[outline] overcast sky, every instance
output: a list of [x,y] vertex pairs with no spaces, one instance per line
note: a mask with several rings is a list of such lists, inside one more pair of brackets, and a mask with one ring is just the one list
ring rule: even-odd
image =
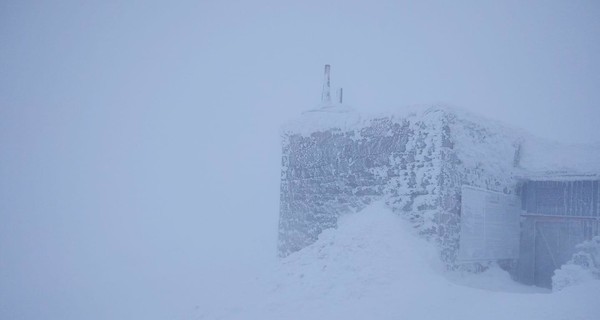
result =
[[279,189],[279,124],[319,103],[323,64],[332,64],[332,84],[345,88],[345,101],[363,113],[415,104],[446,103],[529,130],[536,135],[566,142],[585,143],[600,141],[600,2],[591,1],[308,1],[99,1],[1,1],[0,14],[0,319],[156,318],[177,317],[193,312],[194,306],[221,298],[225,289],[274,259]]

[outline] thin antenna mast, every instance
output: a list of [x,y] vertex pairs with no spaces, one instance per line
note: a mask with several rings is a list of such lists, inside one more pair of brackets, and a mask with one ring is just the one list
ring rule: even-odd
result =
[[322,95],[321,101],[322,105],[327,106],[331,105],[331,95],[330,88],[331,90],[330,83],[330,65],[326,63],[324,70],[324,79]]

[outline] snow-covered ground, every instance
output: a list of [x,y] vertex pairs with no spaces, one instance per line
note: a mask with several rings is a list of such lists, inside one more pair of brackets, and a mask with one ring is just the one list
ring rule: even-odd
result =
[[530,319],[585,319],[589,320],[600,319],[600,281],[594,281],[552,293],[545,289],[521,285],[512,281],[506,272],[495,266],[480,274],[463,274],[444,270],[433,245],[418,237],[408,223],[388,210],[383,204],[376,203],[359,212],[344,216],[340,219],[338,228],[324,231],[317,242],[281,260],[277,267],[254,281],[251,285],[243,284],[238,292],[231,292],[234,297],[228,305],[200,307],[196,315],[197,319]]

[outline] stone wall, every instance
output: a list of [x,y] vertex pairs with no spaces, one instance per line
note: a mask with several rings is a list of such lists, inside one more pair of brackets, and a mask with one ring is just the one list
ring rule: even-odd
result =
[[[284,131],[283,140],[279,233],[279,255],[285,256],[314,242],[323,229],[336,227],[338,217],[342,214],[358,210],[375,200],[385,201],[393,210],[404,216],[426,237],[438,243],[444,261],[453,262],[457,250],[460,213],[460,186],[466,184],[507,193],[515,192],[516,184],[512,170],[516,147],[512,138],[490,129],[472,120],[462,118],[445,109],[432,108],[422,113],[402,117],[392,116],[372,117],[352,127],[331,125],[308,132]],[[478,152],[483,152],[494,157],[478,157]]]

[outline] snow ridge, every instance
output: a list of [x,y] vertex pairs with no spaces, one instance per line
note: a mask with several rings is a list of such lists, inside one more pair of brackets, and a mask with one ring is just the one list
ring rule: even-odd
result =
[[507,273],[493,266],[486,272],[479,274],[446,273],[434,247],[417,235],[409,223],[390,211],[383,203],[378,202],[357,213],[348,214],[340,218],[337,228],[325,230],[314,243],[282,259],[278,268],[260,281],[259,285],[266,289],[224,314],[207,318],[238,319],[484,319],[490,320],[509,319],[595,319],[600,312],[600,307],[596,300],[600,293],[600,280],[554,293],[525,286],[512,282]]

